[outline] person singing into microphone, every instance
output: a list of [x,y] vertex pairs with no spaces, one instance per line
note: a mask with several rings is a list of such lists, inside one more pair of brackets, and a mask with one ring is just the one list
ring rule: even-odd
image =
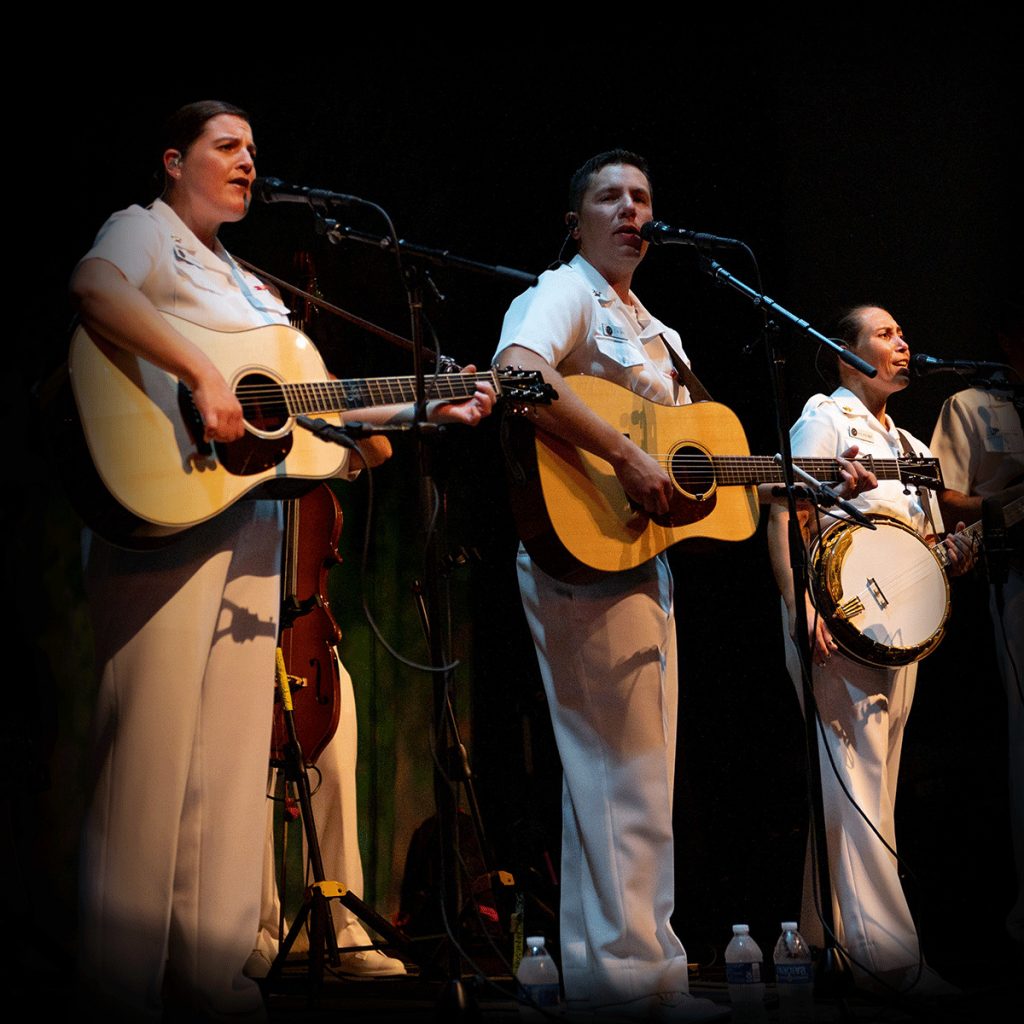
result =
[[[573,585],[551,579],[519,548],[518,569],[523,605],[532,631],[564,773],[560,945],[564,990],[570,1007],[601,1008],[671,997],[698,1019],[714,1013],[713,1003],[688,996],[687,955],[669,920],[674,908],[674,855],[672,823],[678,685],[672,579],[665,554],[595,584]],[[652,190],[646,161],[632,152],[615,150],[594,155],[572,175],[566,225],[579,250],[572,261],[542,275],[537,285],[514,300],[504,318],[496,360],[541,371],[560,397],[549,409],[534,411],[538,426],[608,459],[630,498],[649,513],[667,511],[672,484],[663,466],[595,414],[561,383],[563,374],[594,373],[662,404],[682,404],[690,400],[674,366],[687,360],[680,337],[649,313],[631,289],[633,275],[648,248],[639,231],[652,217]]]
[[[824,622],[807,598],[807,609],[815,698],[825,733],[817,733],[837,939],[849,953],[860,984],[933,995],[949,988],[929,967],[918,973],[921,948],[890,848],[895,850],[894,807],[903,733],[914,695],[917,664],[894,668],[869,667],[844,656]],[[792,456],[831,458],[854,442],[863,454],[892,459],[908,452],[929,455],[923,443],[897,427],[887,412],[887,401],[910,383],[910,352],[901,328],[888,311],[876,306],[857,306],[839,316],[832,336],[878,371],[873,379],[838,360],[841,386],[830,395],[812,395],[791,432]],[[929,543],[935,544],[942,528],[940,512],[924,491],[914,492],[897,480],[888,480],[853,500],[860,511],[882,513],[910,526]],[[803,702],[799,657],[793,637],[796,610],[788,543],[788,509],[774,505],[767,530],[773,569],[783,599],[787,666]],[[801,925],[810,941],[824,944],[813,900],[811,858],[807,857]],[[960,535],[944,539],[952,575],[967,571],[975,561],[972,544]],[[817,522],[809,509],[798,512],[805,541],[810,541]]]
[[[241,501],[157,551],[124,551],[85,531],[84,559],[100,685],[95,720],[94,791],[84,821],[80,863],[79,972],[90,996],[120,1019],[160,1020],[165,984],[197,1019],[266,1019],[259,989],[242,971],[259,924],[266,781],[272,721],[282,525],[278,502]],[[230,103],[203,100],[178,109],[164,127],[161,151],[162,195],[146,208],[135,206],[111,216],[71,276],[71,297],[90,332],[165,369],[189,387],[209,441],[232,442],[245,430],[240,403],[205,351],[169,325],[162,311],[226,333],[287,321],[287,309],[268,287],[238,266],[217,239],[221,224],[241,220],[249,209],[256,150],[248,115]],[[473,425],[490,412],[493,395],[485,388],[464,404],[437,407],[435,417]],[[370,463],[387,456],[386,441],[363,448]],[[409,415],[401,410],[378,409],[359,419]]]
[[[722,1011],[711,1002],[689,996],[686,953],[673,927],[675,861],[672,822],[678,703],[678,682],[672,576],[664,553],[635,568],[610,574],[596,583],[570,584],[548,576],[521,547],[517,558],[521,596],[533,638],[563,769],[560,947],[565,992],[569,1006],[607,1012],[660,1013],[679,1019],[711,1019]],[[559,393],[558,401],[533,413],[537,427],[607,460],[630,500],[649,514],[667,512],[675,486],[662,465],[584,404],[563,381],[564,375],[585,373],[600,376],[659,404],[689,403],[688,360],[680,337],[646,309],[630,286],[648,247],[640,231],[652,218],[652,186],[645,159],[619,148],[590,157],[571,177],[566,225],[578,251],[572,260],[542,274],[537,285],[516,298],[505,315],[496,360],[540,371]],[[871,481],[860,467],[849,467],[852,488]]]

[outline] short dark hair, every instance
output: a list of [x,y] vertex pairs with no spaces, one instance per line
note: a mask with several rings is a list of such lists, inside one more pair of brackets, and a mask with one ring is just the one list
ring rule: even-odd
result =
[[846,346],[851,348],[855,346],[862,326],[862,319],[861,315],[865,309],[884,308],[875,303],[867,302],[844,308],[833,317],[831,323],[830,337],[843,342]]
[[643,173],[651,187],[651,177],[647,162],[642,156],[624,149],[613,149],[594,155],[577,169],[571,178],[569,190],[569,211],[578,211],[584,194],[593,176],[606,166],[621,164],[635,167]]
[[169,149],[175,149],[184,157],[193,143],[200,137],[207,122],[217,116],[226,114],[238,117],[248,122],[250,118],[246,111],[233,104],[218,100],[203,100],[184,105],[169,116],[164,124],[160,139],[161,147],[158,155],[162,162],[162,156]]
[[[878,303],[864,302],[856,305],[844,307],[826,320],[826,335],[849,349],[855,348],[862,325],[862,312],[868,309],[883,308]],[[840,383],[840,360],[835,352],[822,346],[816,352],[815,365],[820,375],[832,390]]]

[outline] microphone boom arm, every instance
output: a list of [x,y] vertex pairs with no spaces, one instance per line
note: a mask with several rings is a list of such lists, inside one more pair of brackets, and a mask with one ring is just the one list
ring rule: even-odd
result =
[[765,294],[760,293],[733,275],[712,258],[701,255],[701,266],[714,280],[724,282],[747,297],[756,307],[768,310],[780,317],[792,326],[833,351],[838,358],[869,378],[877,377],[877,369],[836,342],[822,334],[811,326],[809,322],[798,317]]

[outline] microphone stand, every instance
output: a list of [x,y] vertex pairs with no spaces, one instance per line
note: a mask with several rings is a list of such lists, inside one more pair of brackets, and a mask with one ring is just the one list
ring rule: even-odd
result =
[[[488,265],[453,255],[447,250],[430,249],[399,239],[386,212],[373,203],[363,203],[379,212],[390,230],[386,236],[373,235],[344,226],[324,214],[331,201],[322,194],[310,206],[314,213],[316,229],[335,244],[348,238],[393,254],[408,297],[415,382],[413,430],[419,444],[419,496],[426,569],[422,583],[422,608],[433,671],[434,785],[441,866],[440,910],[448,939],[447,981],[438,1001],[438,1015],[446,1019],[477,1020],[480,1015],[479,1007],[462,982],[462,955],[455,935],[462,905],[457,822],[458,801],[455,782],[447,769],[451,761],[447,751],[460,749],[461,741],[451,726],[454,717],[447,717],[454,674],[441,639],[452,616],[447,598],[443,609],[438,581],[442,559],[440,531],[433,529],[435,498],[438,492],[433,469],[433,452],[427,440],[438,429],[429,423],[424,366],[427,351],[423,343],[423,279],[432,280],[418,265],[419,261],[533,285],[537,276],[500,266]],[[403,253],[415,257],[416,264],[402,264]],[[346,196],[335,205],[350,205],[352,197]]]
[[[428,635],[431,666],[446,668],[433,672],[434,788],[441,866],[440,909],[448,937],[447,982],[438,1001],[438,1014],[445,1017],[475,1019],[479,1017],[479,1007],[463,985],[461,954],[453,936],[462,903],[461,882],[458,870],[457,797],[455,786],[446,769],[446,724],[443,714],[454,681],[452,669],[441,640],[441,623],[451,622],[450,606],[442,613],[438,585],[440,555],[438,533],[432,526],[434,497],[437,493],[433,472],[433,452],[426,442],[426,434],[418,433],[420,522],[424,530],[425,566],[423,591],[429,619],[434,625]],[[404,270],[409,299],[416,396],[414,419],[418,427],[426,426],[428,420],[423,352],[423,302],[421,276],[417,267]]]
[[842,509],[849,517],[865,528],[876,531],[877,526],[864,514],[850,502],[841,498],[832,487],[818,480],[794,462],[792,466],[793,473],[812,486],[812,490],[802,489],[801,499],[811,502],[820,508],[825,509],[835,505]]
[[[441,912],[449,937],[447,968],[447,983],[438,1001],[438,1017],[474,1019],[479,1018],[479,1009],[467,994],[461,977],[461,958],[457,943],[451,940],[451,931],[458,919],[462,902],[458,863],[457,830],[457,799],[454,785],[446,773],[445,730],[446,721],[437,711],[450,706],[448,699],[452,683],[451,669],[440,642],[440,630],[428,630],[431,665],[446,666],[442,671],[434,672],[433,693],[435,745],[434,762],[434,790],[437,813],[441,865]],[[414,423],[397,425],[404,431],[415,431],[420,440],[420,496],[422,523],[429,523],[433,489],[429,451],[420,428],[436,431],[436,426],[426,422],[425,382],[421,360],[416,358],[416,401]],[[334,426],[321,419],[298,416],[295,422],[323,440],[349,446],[354,443],[347,429]],[[436,616],[440,604],[437,589],[437,554],[429,532],[424,540],[427,546],[424,595],[428,606]],[[413,337],[418,340],[420,328],[418,316],[414,316]],[[415,345],[414,354],[419,355],[422,346]],[[418,288],[413,308],[418,309]],[[445,622],[450,621],[450,610]]]
[[534,286],[537,282],[537,276],[529,273],[500,265],[488,264],[456,255],[449,251],[418,245],[405,240],[387,236],[381,236],[359,231],[349,226],[344,226],[329,218],[318,217],[319,229],[335,244],[347,239],[370,245],[382,251],[409,255],[421,261],[483,275],[502,278],[523,286]]
[[[810,804],[810,825],[820,902],[819,910],[824,934],[824,945],[815,976],[815,990],[820,996],[844,995],[852,987],[852,977],[836,941],[817,730],[818,720],[813,692],[811,651],[806,604],[807,554],[797,519],[796,492],[784,377],[786,354],[775,338],[779,327],[767,319],[764,334],[773,389],[782,468],[789,511],[788,541],[794,591],[796,643],[801,669],[805,729],[804,733]],[[870,378],[877,375],[876,369],[826,336],[767,296],[741,281],[703,251],[700,255],[700,268],[715,280],[729,285],[747,298],[758,308],[773,313],[792,327],[835,352],[838,357]]]
[[297,788],[313,881],[306,890],[302,904],[272,964],[265,983],[270,986],[278,981],[294,943],[309,919],[310,936],[307,970],[311,985],[307,1000],[311,1009],[318,1006],[323,985],[324,955],[334,969],[340,965],[340,954],[329,900],[335,899],[405,953],[412,954],[410,938],[350,891],[342,881],[327,878],[312,808],[312,796],[306,764],[295,722],[290,692],[290,684],[280,647],[277,652],[276,676],[283,705],[287,736],[280,768],[286,783],[293,782]]

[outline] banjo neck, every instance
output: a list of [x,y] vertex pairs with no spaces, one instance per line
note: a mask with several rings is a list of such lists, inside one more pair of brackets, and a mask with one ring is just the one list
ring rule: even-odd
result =
[[[1003,510],[1004,522],[1006,529],[1012,527],[1024,517],[1024,495],[1008,503]],[[963,537],[980,546],[984,538],[984,521],[980,519],[958,533]],[[945,569],[949,564],[949,557],[946,547],[937,544],[933,551]]]

